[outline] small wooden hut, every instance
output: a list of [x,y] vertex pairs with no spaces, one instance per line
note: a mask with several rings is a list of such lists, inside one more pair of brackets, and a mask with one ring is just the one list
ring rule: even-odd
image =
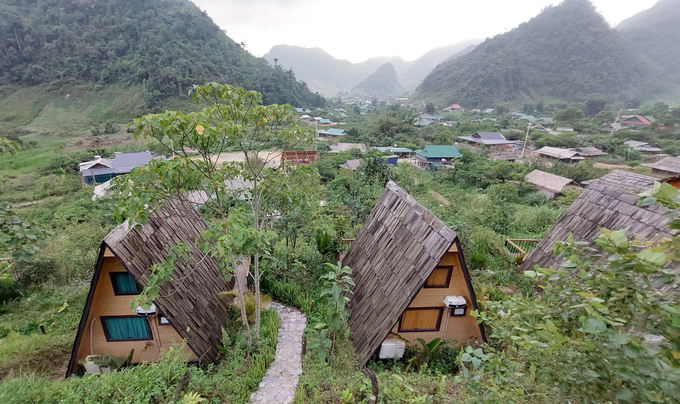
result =
[[314,150],[304,150],[302,151],[284,151],[281,156],[281,164],[283,165],[287,162],[294,166],[301,164],[310,164],[315,162],[320,159],[318,151]]
[[560,195],[565,189],[569,188],[578,189],[580,188],[574,180],[549,173],[539,170],[534,170],[525,176],[525,181],[533,185],[536,191],[550,199],[553,199]]
[[470,310],[478,309],[476,299],[457,235],[442,222],[395,183],[390,181],[342,262],[351,268],[355,284],[350,302],[351,315],[349,322],[359,363],[365,363],[387,339],[396,334],[413,344],[417,338],[422,338],[429,342],[436,338],[454,340],[461,344],[485,341],[484,330],[470,314]]
[[[176,202],[166,202],[164,207],[153,213],[141,228],[132,228],[125,223],[112,230],[103,240],[69,362],[66,376],[82,371],[82,363],[88,356],[105,354],[126,358],[133,349],[132,363],[158,360],[161,351],[185,339],[190,360],[205,363],[214,362],[219,354],[217,347],[221,342],[222,330],[227,318],[227,300],[218,296],[219,292],[230,290],[234,286],[226,282],[218,265],[209,255],[203,255],[195,245],[201,233],[207,226],[193,205]],[[152,265],[165,262],[169,247],[181,242],[193,247],[189,262],[174,264],[173,281],[161,283],[159,296],[155,299],[150,310],[131,310],[131,300],[146,286]]]
[[556,241],[564,241],[571,233],[575,241],[583,241],[591,243],[599,236],[601,227],[611,230],[626,230],[628,236],[635,236],[648,239],[671,237],[674,231],[668,228],[669,219],[663,215],[668,209],[658,205],[642,207],[637,206],[638,193],[650,190],[656,178],[618,170],[615,170],[596,180],[592,180],[584,191],[558,220],[548,233],[526,257],[522,265],[523,269],[533,269],[535,265],[546,268],[550,266],[558,268],[562,258],[554,255],[553,248]]

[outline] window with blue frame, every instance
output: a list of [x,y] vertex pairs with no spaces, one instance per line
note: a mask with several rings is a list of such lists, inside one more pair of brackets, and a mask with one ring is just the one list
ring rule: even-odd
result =
[[107,317],[103,316],[101,319],[102,325],[107,342],[122,341],[128,341],[149,340],[153,339],[150,326],[146,316],[123,316]]
[[135,279],[133,275],[128,272],[110,272],[111,281],[115,295],[137,295],[141,293],[142,289]]

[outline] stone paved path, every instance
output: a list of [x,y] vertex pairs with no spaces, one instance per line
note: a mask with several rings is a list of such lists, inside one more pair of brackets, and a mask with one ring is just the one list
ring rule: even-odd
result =
[[302,369],[301,357],[302,353],[302,338],[306,325],[306,316],[297,309],[285,306],[277,302],[273,302],[270,306],[279,312],[279,322],[278,339],[275,358],[262,380],[257,391],[252,394],[249,400],[250,404],[288,404],[292,402]]

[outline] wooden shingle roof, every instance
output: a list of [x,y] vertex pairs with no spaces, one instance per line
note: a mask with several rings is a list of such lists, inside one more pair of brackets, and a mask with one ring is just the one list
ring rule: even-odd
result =
[[350,302],[350,317],[349,322],[359,363],[365,363],[371,355],[383,341],[457,237],[455,233],[404,190],[391,180],[344,258],[343,263],[352,268],[355,285]]
[[536,265],[543,267],[559,267],[561,259],[553,254],[553,246],[556,241],[565,241],[571,232],[575,241],[593,242],[599,235],[600,228],[613,230],[626,230],[629,237],[633,235],[648,239],[670,237],[673,233],[668,227],[669,219],[662,215],[668,209],[659,205],[637,207],[638,193],[648,190],[653,186],[655,179],[648,176],[617,170],[615,170],[597,180],[593,180],[562,216],[558,220],[548,233],[527,256],[522,265],[524,269],[531,269]]
[[190,262],[183,264],[177,261],[173,275],[173,281],[161,283],[159,296],[153,301],[163,314],[168,318],[182,338],[186,339],[190,347],[203,362],[214,362],[218,356],[217,346],[221,343],[222,331],[227,318],[227,300],[219,297],[218,293],[232,289],[233,285],[226,282],[220,268],[212,257],[202,254],[197,245],[201,232],[209,228],[193,205],[176,202],[165,202],[166,206],[150,215],[148,222],[139,229],[128,227],[126,223],[118,226],[105,237],[104,243],[143,287],[147,285],[151,266],[157,263],[165,262],[169,247],[180,242],[193,246]]

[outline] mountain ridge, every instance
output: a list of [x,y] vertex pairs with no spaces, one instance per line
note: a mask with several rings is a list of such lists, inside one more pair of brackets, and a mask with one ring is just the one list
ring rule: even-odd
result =
[[152,2],[131,2],[124,0],[110,0],[95,2],[73,2],[69,0],[37,0],[29,2],[18,0],[5,0],[0,5],[0,53],[0,84],[31,86],[47,84],[56,86],[87,84],[91,86],[121,83],[132,86],[142,86],[148,106],[153,106],[166,97],[185,97],[188,90],[195,84],[218,81],[262,92],[264,103],[290,103],[296,106],[322,104],[322,98],[311,93],[305,84],[297,81],[294,75],[279,68],[272,68],[264,59],[255,57],[226,35],[205,12],[188,0],[156,0]]
[[398,56],[382,56],[370,58],[358,63],[353,63],[345,59],[338,59],[320,47],[308,48],[291,45],[275,45],[268,53],[263,56],[270,64],[282,65],[284,69],[292,69],[298,78],[306,82],[312,90],[317,91],[328,96],[349,91],[376,71],[386,63],[392,64],[395,69],[400,83],[408,89],[414,89],[421,80],[439,63],[474,44],[479,43],[478,39],[462,41],[449,45],[432,49],[413,61],[406,61]]
[[648,84],[649,75],[642,63],[633,53],[626,49],[625,44],[588,0],[566,0],[559,5],[548,7],[535,17],[508,32],[488,39],[466,55],[440,65],[428,75],[414,93],[414,99],[445,104],[454,102],[473,107],[488,107],[499,101],[515,101],[526,96],[547,96],[568,101],[577,101],[592,96],[629,99],[641,96],[645,90],[641,83]]

